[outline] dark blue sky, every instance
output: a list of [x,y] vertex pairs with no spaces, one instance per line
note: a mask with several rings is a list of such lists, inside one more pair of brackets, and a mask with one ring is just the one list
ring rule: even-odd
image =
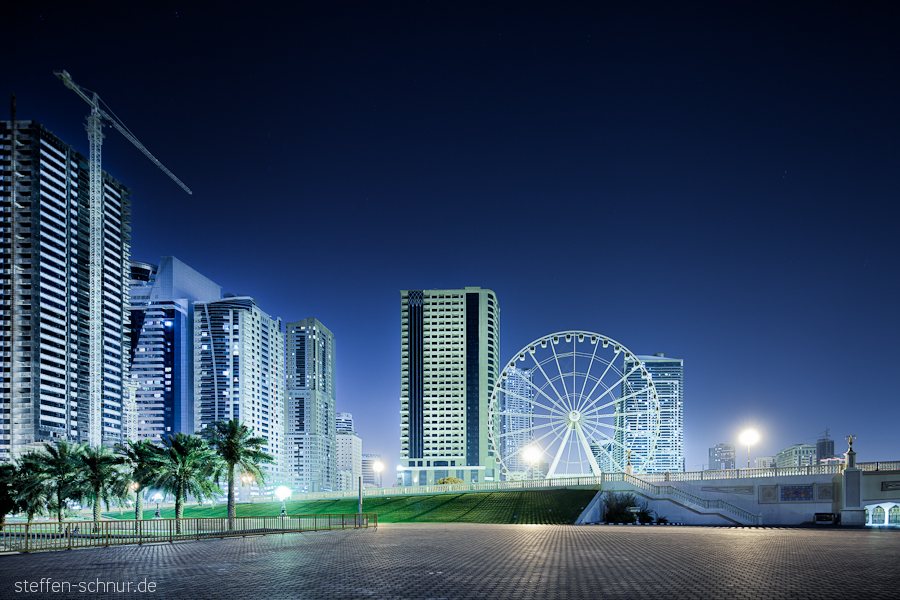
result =
[[755,426],[763,436],[752,455],[770,455],[794,443],[812,443],[827,426],[835,438],[855,433],[860,460],[900,460],[896,341],[900,336],[898,215],[900,67],[895,3],[654,4],[536,9],[488,3],[310,3],[292,8],[197,6],[172,2],[108,7],[88,14],[82,6],[37,1],[14,5],[2,37],[1,90],[17,93],[19,118],[34,118],[87,154],[83,123],[88,107],[51,74],[65,68],[80,85],[96,91],[150,150],[195,192],[189,197],[113,130],[107,129],[103,167],[133,190],[133,258],[150,261],[173,254],[226,288],[257,297],[263,309],[288,321],[317,316],[337,338],[338,410],[353,412],[366,452],[381,452],[393,466],[399,458],[399,290],[477,285],[495,290],[501,307],[501,352],[507,359],[532,340],[553,331],[579,328],[611,336],[638,353],[662,352],[685,359],[685,445],[688,470],[706,463],[708,446],[735,440],[742,427]]

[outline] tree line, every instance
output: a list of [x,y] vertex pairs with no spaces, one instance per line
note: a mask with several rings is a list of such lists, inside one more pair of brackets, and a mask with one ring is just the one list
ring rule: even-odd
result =
[[[263,486],[265,482],[264,464],[274,462],[273,457],[261,449],[268,443],[265,438],[253,435],[253,431],[236,420],[216,421],[195,435],[180,433],[164,436],[158,444],[145,440],[124,442],[113,447],[89,445],[61,440],[46,444],[42,449],[27,452],[14,461],[0,465],[0,532],[5,525],[7,514],[25,513],[30,524],[39,513],[56,516],[61,532],[63,519],[69,511],[69,502],[87,503],[93,507],[93,521],[100,521],[101,504],[121,503],[134,498],[135,520],[143,519],[143,496],[150,488],[174,496],[176,518],[181,520],[188,495],[201,500],[214,498],[223,492],[219,484],[227,482],[229,528],[233,527],[235,515],[235,475],[250,475]],[[177,521],[177,533],[181,533],[181,522]]]

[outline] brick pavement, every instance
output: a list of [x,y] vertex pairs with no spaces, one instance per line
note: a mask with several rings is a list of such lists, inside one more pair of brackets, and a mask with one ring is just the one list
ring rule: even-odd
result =
[[[388,524],[376,530],[351,530],[0,556],[0,598],[130,598],[242,600],[247,599],[277,600],[292,598],[446,598],[507,598],[776,599],[864,599],[896,598],[900,592],[900,531],[833,529],[497,525],[461,524]],[[155,582],[155,593],[80,592],[78,582],[93,583],[103,581]],[[38,581],[43,577],[72,582],[71,593],[16,593],[24,580]]]

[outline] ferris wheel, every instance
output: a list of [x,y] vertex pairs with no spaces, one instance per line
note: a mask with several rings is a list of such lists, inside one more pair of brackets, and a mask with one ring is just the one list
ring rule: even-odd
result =
[[660,430],[660,402],[652,377],[642,360],[620,343],[604,335],[583,331],[565,331],[544,336],[523,347],[502,370],[491,394],[488,425],[492,448],[504,479],[598,475],[602,472],[625,472],[629,464],[635,473],[645,473],[654,457]]

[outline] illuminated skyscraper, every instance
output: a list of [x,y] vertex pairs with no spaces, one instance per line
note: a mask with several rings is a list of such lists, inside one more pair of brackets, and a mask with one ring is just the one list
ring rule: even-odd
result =
[[[684,471],[683,383],[683,360],[666,357],[664,353],[658,353],[651,356],[638,356],[637,359],[643,361],[648,372],[652,377],[659,399],[661,420],[659,434],[655,449],[648,447],[640,434],[648,429],[647,424],[641,421],[645,419],[646,399],[641,394],[616,403],[616,412],[624,416],[616,418],[622,430],[616,432],[617,441],[625,443],[624,436],[633,435],[634,439],[626,440],[633,453],[631,459],[632,464],[642,464],[648,453],[652,453],[653,458],[646,472],[653,473]],[[641,388],[641,371],[637,370],[627,378],[635,390]],[[634,367],[634,360],[625,360],[624,372],[628,373]]]
[[338,488],[336,458],[335,367],[335,342],[333,333],[315,318],[309,318],[287,324],[286,332],[287,386],[286,433],[290,475],[295,490],[308,492],[330,491]]
[[524,449],[534,441],[532,402],[534,393],[532,369],[511,368],[508,372],[509,376],[503,381],[502,412],[511,414],[502,416],[500,444],[505,466],[509,472],[506,476],[507,480],[530,477],[530,465],[525,458]]
[[200,430],[214,421],[236,419],[253,430],[254,434],[268,440],[263,449],[275,458],[275,463],[264,467],[270,475],[270,483],[278,483],[284,479],[284,339],[281,319],[271,317],[261,310],[254,298],[226,294],[224,299],[207,302],[199,302],[194,305],[194,414],[195,430]]
[[[126,332],[131,230],[130,191],[106,173],[102,173],[103,198],[101,244],[103,255],[94,262],[102,269],[103,289],[91,290],[91,241],[89,175],[88,160],[36,121],[0,121],[0,258],[0,442],[0,460],[8,460],[45,442],[63,439],[86,443],[111,445],[121,440],[122,404],[128,369]],[[92,372],[89,340],[90,320],[102,320],[102,356],[93,362],[103,368]],[[90,314],[90,293],[102,294],[103,309],[100,314]],[[91,386],[101,395],[90,399]]]
[[195,432],[194,411],[193,349],[194,303],[221,299],[221,287],[174,257],[161,257],[159,266],[137,261],[131,261],[130,318],[129,326],[130,339],[131,383],[135,385],[136,425],[136,439],[149,439],[157,441],[164,435],[179,432],[190,434]]
[[429,484],[448,475],[467,481],[488,481],[500,479],[494,456],[489,446],[487,422],[490,396],[499,372],[499,309],[494,292],[477,287],[468,287],[463,289],[401,290],[401,458],[400,473],[407,485]]

